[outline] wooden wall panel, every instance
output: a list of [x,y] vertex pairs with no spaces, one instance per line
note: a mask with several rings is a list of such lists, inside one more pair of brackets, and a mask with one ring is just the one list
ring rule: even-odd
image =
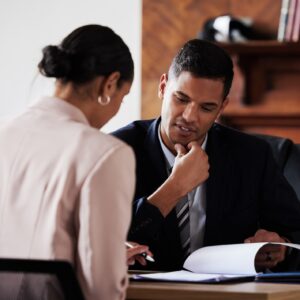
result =
[[226,10],[228,6],[228,0],[148,0],[144,0],[143,11],[143,29],[142,27],[143,37],[142,39],[143,43],[143,74],[150,76],[156,76],[167,68],[173,56],[184,42],[189,39],[196,37],[206,19],[218,15],[222,11]]

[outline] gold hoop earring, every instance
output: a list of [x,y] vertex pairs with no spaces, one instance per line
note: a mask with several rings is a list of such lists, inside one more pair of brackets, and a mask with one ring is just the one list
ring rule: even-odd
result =
[[99,104],[103,106],[105,106],[109,104],[111,100],[110,96],[104,96],[102,100],[102,96],[99,96],[98,99],[97,98]]
[[158,96],[160,100],[163,100],[163,95],[162,90],[159,90],[158,92]]

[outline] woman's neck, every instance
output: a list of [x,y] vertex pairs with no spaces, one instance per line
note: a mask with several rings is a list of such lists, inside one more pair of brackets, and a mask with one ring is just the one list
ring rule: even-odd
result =
[[97,101],[97,93],[93,92],[90,86],[84,85],[77,86],[72,83],[67,83],[63,84],[57,81],[54,96],[73,105],[82,111],[84,115],[85,115],[91,126],[99,129],[104,125],[102,121],[101,112],[99,111],[100,107]]

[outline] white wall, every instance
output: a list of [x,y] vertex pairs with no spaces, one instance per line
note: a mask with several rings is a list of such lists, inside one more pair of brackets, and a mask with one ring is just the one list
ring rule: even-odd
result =
[[57,44],[74,29],[82,25],[94,23],[109,26],[121,36],[130,48],[135,64],[135,77],[130,94],[125,99],[118,114],[105,126],[104,131],[110,131],[124,125],[133,120],[140,118],[141,54],[141,0],[31,0],[0,0],[0,84],[1,92],[0,117],[15,114],[23,110],[28,103],[43,95],[52,94],[53,88],[53,82],[37,74],[37,65],[41,57],[41,49],[48,44]]

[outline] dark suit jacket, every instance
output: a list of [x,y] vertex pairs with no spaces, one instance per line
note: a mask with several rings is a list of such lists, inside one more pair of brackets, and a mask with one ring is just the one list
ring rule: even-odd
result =
[[[206,151],[209,157],[210,169],[210,176],[206,183],[206,223],[204,239],[204,246],[235,243],[242,243],[244,239],[250,237],[260,228],[276,232],[294,242],[300,242],[300,205],[294,192],[281,173],[274,160],[269,146],[265,141],[214,123],[208,134]],[[135,197],[133,205],[133,218],[128,238],[129,240],[149,245],[156,261],[154,264],[148,263],[148,269],[165,270],[174,270],[182,268],[183,260],[175,212],[174,209],[165,219],[156,207],[148,203],[146,198],[158,188],[166,179],[167,175],[164,156],[158,140],[158,127],[161,119],[145,121],[136,121],[112,134],[129,144],[134,150],[137,162],[136,177],[137,181]]]

